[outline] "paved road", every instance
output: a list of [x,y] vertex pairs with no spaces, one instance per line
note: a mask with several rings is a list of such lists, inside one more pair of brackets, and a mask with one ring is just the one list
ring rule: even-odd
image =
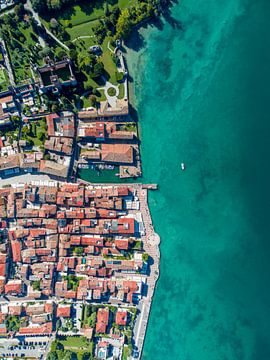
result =
[[0,178],[1,186],[6,185],[10,185],[23,184],[30,183],[33,181],[54,181],[47,175],[36,174],[26,173],[26,174],[22,174],[17,176],[12,176],[5,178]]
[[96,36],[92,35],[86,35],[84,36],[79,36],[72,40],[72,42],[75,42],[80,39],[92,38]]
[[9,358],[22,358],[24,357],[35,358],[38,356],[39,360],[40,359],[44,357],[45,359],[46,350],[45,348],[41,349],[40,347],[36,347],[33,349],[17,349],[11,350],[7,348],[9,347],[2,346],[4,347],[0,349],[0,357]]
[[[35,12],[32,6],[32,4],[30,0],[27,0],[26,5],[25,3],[25,8],[31,12],[32,12],[33,16],[37,23],[41,26],[43,25],[40,20],[38,15],[39,14]],[[50,30],[45,27],[45,29],[48,35],[52,37],[58,44],[66,50],[69,51],[69,48],[56,37]],[[44,41],[44,45],[45,47],[45,43]]]

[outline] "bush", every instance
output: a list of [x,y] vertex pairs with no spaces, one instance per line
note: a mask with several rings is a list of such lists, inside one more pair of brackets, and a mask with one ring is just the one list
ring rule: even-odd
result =
[[142,259],[145,263],[146,261],[147,263],[149,256],[147,253],[143,253],[142,255]]
[[102,62],[99,62],[95,64],[93,69],[92,76],[94,78],[98,78],[102,76],[104,70],[104,66]]
[[124,77],[124,73],[116,71],[115,73],[116,77],[116,79],[119,83],[120,82],[122,81]]
[[112,87],[110,87],[107,92],[108,92],[108,95],[114,97],[112,96],[116,96],[116,89]]

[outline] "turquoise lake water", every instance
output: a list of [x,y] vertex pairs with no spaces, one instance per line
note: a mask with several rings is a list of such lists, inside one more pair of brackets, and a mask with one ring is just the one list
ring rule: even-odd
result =
[[[144,181],[159,183],[159,191],[150,194],[150,206],[156,231],[161,235],[161,273],[154,299],[142,360],[270,360],[270,218],[269,214],[270,202],[270,31],[270,0],[183,0],[173,7],[171,17],[159,28],[149,27],[133,38],[133,49],[128,52],[129,69],[133,79],[132,90],[141,128]],[[186,171],[182,172],[180,168],[181,161],[186,163]]]
[[[165,22],[162,30],[148,28],[136,44],[140,51],[129,53],[129,67],[134,81],[133,88],[141,127],[144,180],[158,183],[161,191],[151,194],[150,204],[156,230],[161,235],[161,274],[156,291],[144,349],[143,360],[179,359],[184,360],[270,360],[270,354],[270,176],[270,33],[269,26],[270,0],[183,0],[172,9],[173,22]],[[186,163],[186,171],[182,172],[179,165],[182,161]]]

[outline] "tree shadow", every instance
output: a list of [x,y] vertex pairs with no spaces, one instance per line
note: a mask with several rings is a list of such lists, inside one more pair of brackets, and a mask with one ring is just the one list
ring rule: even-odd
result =
[[129,83],[133,83],[134,81],[133,77],[129,74],[128,75],[128,81]]
[[166,9],[162,14],[166,22],[170,24],[173,29],[183,30],[183,26],[181,22],[181,21],[178,20],[174,18],[171,14],[171,10],[170,9]]
[[143,36],[139,33],[138,28],[134,29],[133,29],[131,34],[125,44],[126,47],[135,51],[139,51],[140,50],[144,47],[145,43]]
[[129,103],[129,111],[131,119],[135,122],[138,122],[138,118],[139,120],[137,110],[135,109],[131,103]]
[[104,69],[103,76],[97,77],[92,79],[97,83],[98,86],[104,86],[106,82],[105,83],[104,78],[107,79],[109,79],[109,75]]

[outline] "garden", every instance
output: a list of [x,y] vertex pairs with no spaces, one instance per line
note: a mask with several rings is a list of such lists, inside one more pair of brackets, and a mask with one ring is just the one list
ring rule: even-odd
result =
[[6,69],[3,67],[1,67],[0,70],[0,91],[3,91],[7,90],[9,83],[9,81]]
[[42,119],[36,121],[32,121],[29,125],[24,125],[22,129],[22,134],[21,139],[27,141],[28,145],[33,146],[41,147],[44,145],[45,141],[47,138],[47,126],[46,121],[43,117]]
[[88,340],[81,336],[58,336],[56,340],[52,343],[51,350],[47,357],[47,360],[60,360],[64,359],[69,360],[90,360],[94,359],[93,354],[93,350],[94,346],[93,342]]

